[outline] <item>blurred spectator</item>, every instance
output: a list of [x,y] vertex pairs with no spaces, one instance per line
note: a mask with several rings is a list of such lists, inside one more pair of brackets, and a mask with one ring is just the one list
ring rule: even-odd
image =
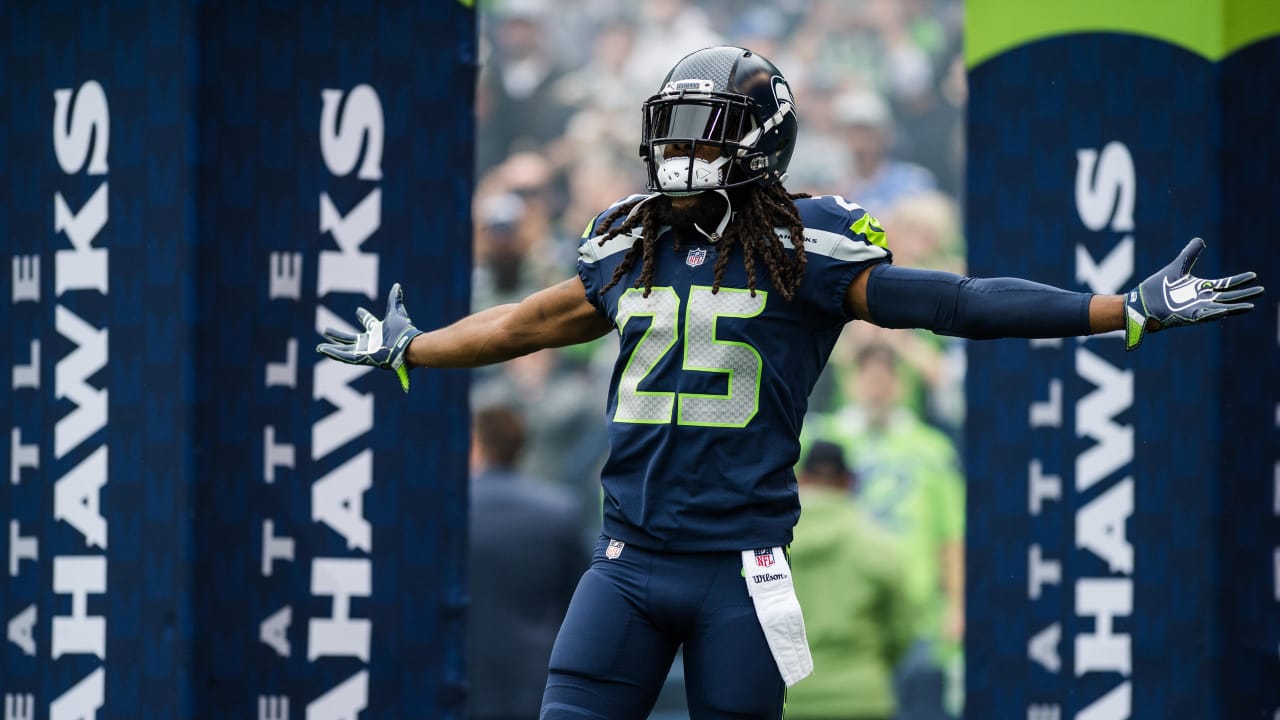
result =
[[855,498],[888,532],[902,556],[910,605],[918,611],[914,624],[915,643],[900,668],[899,719],[947,718],[943,708],[945,688],[944,666],[960,659],[964,624],[963,543],[964,487],[953,445],[944,434],[920,420],[903,403],[898,361],[891,347],[873,343],[859,349],[855,362],[857,405],[846,406],[831,414],[806,419],[806,435],[836,441],[853,460],[859,483]]
[[927,191],[904,196],[896,203],[885,208],[881,216],[887,231],[891,232],[895,264],[910,267],[923,267],[965,274],[964,251],[957,208],[954,200],[941,192]]
[[942,85],[944,93],[934,83],[931,71],[927,82],[900,88],[894,99],[897,122],[901,135],[908,140],[901,144],[903,158],[927,168],[938,180],[939,188],[951,195],[958,196],[963,186],[963,87],[955,87],[957,82],[962,84],[964,69],[962,57],[958,51],[939,68],[945,73]]
[[565,207],[565,191],[562,176],[547,156],[541,153],[523,152],[512,155],[483,179],[477,193],[508,192],[518,195],[526,205],[520,228],[524,241],[526,263],[536,283],[543,287],[563,280],[566,267],[574,267],[573,262],[576,258],[576,246],[559,235],[559,222]]
[[744,7],[732,16],[728,29],[728,33],[734,44],[748,48],[761,55],[768,58],[780,67],[791,66],[799,64],[795,62],[788,62],[791,58],[786,43],[790,22],[783,11],[774,4],[752,4]]
[[890,720],[895,712],[894,670],[911,643],[913,614],[908,604],[900,559],[892,542],[852,500],[854,476],[846,464],[841,446],[820,440],[809,449],[798,475],[802,512],[789,553],[796,592],[804,610],[806,631],[814,661],[814,674],[788,691],[786,717],[801,720]]
[[796,86],[802,114],[803,130],[798,136],[789,171],[788,187],[794,191],[819,195],[842,191],[843,185],[853,174],[852,156],[844,141],[842,128],[835,114],[834,95],[839,86],[829,77],[820,74],[812,76],[807,85]]
[[853,159],[853,176],[847,181],[843,192],[846,197],[875,213],[882,213],[903,197],[932,190],[936,187],[936,181],[932,173],[922,166],[895,158],[891,154],[893,127],[889,106],[877,92],[858,91],[846,94],[837,99],[835,110],[837,118],[843,127],[843,136]]
[[867,23],[874,29],[875,42],[880,46],[881,78],[883,89],[890,97],[910,96],[932,87],[934,78],[933,66],[926,48],[920,42],[921,36],[928,37],[932,35],[928,26],[928,17],[916,18],[911,16],[910,4],[901,0],[868,0],[866,4]]
[[[639,84],[629,70],[629,62],[634,46],[634,29],[630,23],[615,21],[602,25],[592,38],[592,61],[564,77],[553,89],[561,101],[575,107],[561,138],[547,146],[547,155],[554,166],[567,174],[572,182],[580,172],[582,163],[589,160],[600,160],[612,166],[617,181],[625,181],[630,193],[643,178],[642,168],[636,163],[625,172],[617,161],[622,158],[632,159],[640,141],[640,128],[637,119],[637,101],[655,92],[656,88]],[[591,215],[618,199],[618,195],[592,210]]]
[[841,405],[857,405],[856,358],[859,349],[871,344],[885,345],[892,349],[899,362],[898,377],[902,405],[920,419],[944,433],[956,445],[960,444],[965,411],[963,379],[966,365],[965,340],[935,335],[926,331],[889,330],[864,323],[851,323],[842,335],[830,359],[836,396],[821,408],[815,406],[815,411],[829,412]]
[[684,0],[647,0],[640,4],[640,15],[636,38],[628,64],[628,72],[639,87],[648,88],[647,92],[632,100],[635,102],[657,92],[666,73],[681,57],[696,50],[723,44],[725,39],[712,28],[710,18],[702,9]]
[[471,607],[468,624],[469,717],[473,720],[534,720],[538,716],[552,646],[578,579],[589,561],[576,532],[577,503],[560,489],[531,481],[514,470],[524,443],[524,423],[512,408],[496,407],[474,413],[471,457],[470,560]]
[[472,297],[473,310],[481,310],[495,305],[519,301],[540,287],[533,275],[533,266],[525,260],[532,241],[528,236],[525,214],[526,203],[515,193],[500,193],[478,200],[476,208],[475,266],[473,270]]
[[[602,210],[635,192],[638,184],[644,182],[643,178],[630,175],[622,170],[615,159],[607,155],[596,155],[582,158],[569,177],[569,204],[564,214],[564,222],[561,226],[561,237],[577,238],[585,231],[585,227]],[[576,266],[576,247],[575,254],[565,262],[565,272]]]
[[503,363],[496,372],[476,379],[471,389],[471,406],[478,409],[503,404],[516,409],[528,428],[526,450],[517,466],[521,474],[562,488],[571,494],[579,504],[579,513],[571,522],[585,552],[595,544],[600,532],[601,498],[598,473],[607,449],[608,433],[601,398],[605,393],[607,379],[593,374],[579,364],[566,361],[561,350],[546,349]]
[[555,86],[556,100],[581,110],[592,109],[634,116],[637,99],[656,92],[656,88],[639,85],[628,73],[627,68],[635,46],[633,25],[628,22],[614,21],[603,25],[590,38],[592,46],[591,62],[564,76]]
[[499,160],[512,152],[535,149],[559,135],[570,111],[568,107],[561,105],[549,91],[563,73],[548,40],[545,24],[552,21],[556,11],[550,0],[506,0],[496,6],[491,47],[480,78],[488,107],[478,130],[483,145],[492,149],[493,153],[485,157]]

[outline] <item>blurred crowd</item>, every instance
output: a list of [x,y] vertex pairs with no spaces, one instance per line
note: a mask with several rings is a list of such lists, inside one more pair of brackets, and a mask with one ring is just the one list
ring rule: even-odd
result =
[[[964,273],[965,254],[960,210],[963,193],[965,84],[961,0],[480,0],[481,66],[476,98],[477,123],[473,311],[516,300],[575,274],[576,248],[584,226],[605,207],[646,187],[639,155],[641,107],[679,57],[700,48],[726,43],[751,48],[776,63],[793,87],[801,130],[785,186],[792,192],[839,195],[866,208],[884,226],[896,264]],[[810,400],[801,467],[803,513],[792,560],[817,662],[815,676],[790,690],[787,717],[940,719],[959,713],[962,663],[964,484],[959,440],[963,424],[963,345],[925,332],[890,331],[850,322]],[[477,481],[522,483],[541,489],[559,514],[574,517],[582,570],[600,527],[599,471],[607,445],[604,406],[617,341],[611,335],[591,345],[541,352],[473,374],[472,405],[478,422],[518,423],[519,432],[476,428],[475,437],[519,439],[518,447],[493,449],[505,462],[476,465]],[[513,537],[517,524],[473,504],[473,534],[503,536],[487,545],[499,549],[540,539]],[[678,686],[664,695],[657,716],[681,718]],[[484,668],[472,668],[473,693],[491,694],[483,686]],[[518,716],[518,709],[500,707],[487,716],[473,705],[473,717]],[[543,669],[550,645],[525,650]],[[857,552],[831,550],[845,543]]]

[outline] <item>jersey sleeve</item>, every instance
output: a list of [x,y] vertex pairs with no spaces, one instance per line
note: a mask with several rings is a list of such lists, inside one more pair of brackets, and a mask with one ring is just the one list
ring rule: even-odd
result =
[[603,216],[603,212],[589,222],[580,239],[578,249],[577,272],[585,288],[587,300],[599,311],[601,307],[600,300],[600,292],[605,282],[602,276],[599,260],[595,251],[597,243],[593,236],[596,225]]
[[601,295],[602,289],[611,277],[611,271],[606,275],[604,259],[631,248],[635,238],[631,235],[615,237],[601,246],[597,234],[599,223],[617,207],[622,204],[645,197],[644,195],[631,195],[615,203],[592,219],[588,224],[579,240],[578,250],[577,271],[586,291],[587,300],[600,312],[609,316]]
[[801,287],[801,296],[805,302],[816,308],[823,318],[846,323],[854,318],[845,308],[844,302],[848,287],[856,275],[870,266],[891,261],[892,255],[888,248],[885,232],[877,220],[864,209],[837,196],[824,196],[797,202],[805,228],[805,250],[807,258],[805,280]]

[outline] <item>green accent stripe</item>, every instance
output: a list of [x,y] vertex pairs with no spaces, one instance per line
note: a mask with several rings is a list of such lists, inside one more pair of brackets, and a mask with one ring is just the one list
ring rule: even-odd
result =
[[859,217],[849,228],[854,232],[863,235],[870,244],[887,249],[887,242],[885,237],[885,233],[877,219],[864,211],[864,214]]
[[1224,51],[1220,57],[1225,57],[1240,49],[1272,37],[1280,36],[1280,4],[1272,0],[1229,0],[1223,17]]
[[1051,37],[1081,33],[1127,33],[1161,40],[1180,47],[1215,62],[1243,47],[1280,34],[1280,2],[1272,0],[971,0],[966,5],[966,65],[971,68],[989,59],[1023,45]]

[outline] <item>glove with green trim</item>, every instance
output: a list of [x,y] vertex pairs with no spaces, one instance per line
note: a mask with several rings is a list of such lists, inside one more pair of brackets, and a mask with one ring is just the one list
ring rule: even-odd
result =
[[[1133,350],[1139,346],[1146,331],[1213,321],[1234,314],[1243,313],[1253,309],[1253,304],[1242,301],[1265,292],[1262,286],[1243,287],[1256,279],[1256,273],[1248,272],[1210,281],[1193,276],[1190,272],[1206,243],[1200,238],[1194,238],[1172,263],[1143,281],[1126,295],[1126,350]],[[1152,320],[1159,324],[1148,327]]]
[[409,390],[408,369],[405,365],[405,353],[411,340],[422,332],[413,325],[404,307],[401,285],[397,283],[392,286],[389,296],[385,318],[379,320],[363,307],[357,309],[357,318],[366,330],[362,333],[354,334],[327,327],[322,334],[331,342],[318,345],[316,349],[321,354],[344,363],[374,366],[395,371],[405,392]]

